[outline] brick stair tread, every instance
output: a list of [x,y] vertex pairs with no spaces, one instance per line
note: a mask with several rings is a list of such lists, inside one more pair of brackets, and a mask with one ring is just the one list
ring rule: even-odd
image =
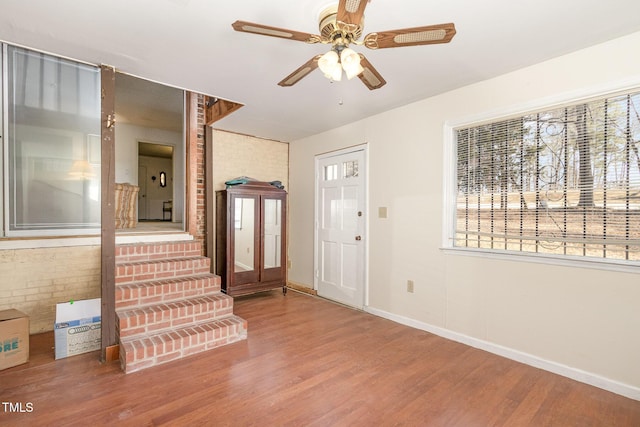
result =
[[175,262],[181,262],[188,261],[186,262],[195,261],[200,261],[209,260],[209,258],[202,256],[198,255],[196,256],[187,256],[179,257],[163,258],[147,260],[141,260],[121,262],[117,263],[116,266],[133,266],[151,264],[159,264]]
[[216,292],[209,294],[175,301],[121,309],[117,310],[120,337],[124,338],[151,333],[158,333],[165,330],[170,330],[187,324],[208,321],[230,315],[233,311],[233,298],[220,292]]
[[124,370],[128,373],[177,359],[245,339],[247,335],[247,324],[245,320],[232,314],[223,318],[184,326],[180,328],[139,337],[121,338],[121,359]]
[[116,309],[123,309],[129,307],[146,305],[163,302],[165,303],[177,300],[206,294],[220,290],[220,285],[219,276],[211,273],[202,273],[196,275],[175,277],[171,278],[119,284],[116,287]]
[[116,245],[116,263],[140,261],[167,258],[191,256],[201,255],[201,243],[194,240],[179,240],[181,241],[163,242],[133,243]]
[[195,256],[193,257],[186,257],[128,262],[120,263],[116,264],[116,284],[118,285],[139,282],[157,280],[174,277],[183,277],[206,273],[210,273],[210,259],[202,256]]

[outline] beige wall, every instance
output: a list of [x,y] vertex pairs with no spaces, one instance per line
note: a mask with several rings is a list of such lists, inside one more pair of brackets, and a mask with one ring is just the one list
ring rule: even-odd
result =
[[226,181],[242,176],[247,176],[262,181],[269,181],[280,180],[288,190],[288,178],[289,144],[285,143],[217,130],[212,130],[213,150],[213,187],[216,191],[224,189]]
[[[213,189],[216,191],[225,189],[225,182],[238,177],[245,176],[262,181],[281,181],[287,192],[289,184],[289,144],[270,140],[217,130],[211,130],[212,148]],[[245,253],[246,258],[252,257],[252,252]],[[215,228],[210,234],[215,237]],[[248,243],[244,245],[248,248],[252,246]]]
[[[569,101],[579,93],[601,92],[634,84],[640,86],[640,55],[629,55],[640,47],[640,32],[632,35],[387,112],[344,127],[290,143],[290,235],[289,256],[292,262],[288,280],[313,287],[314,155],[366,142],[369,150],[368,308],[413,321],[460,336],[506,348],[514,354],[524,353],[554,366],[567,367],[574,373],[585,372],[594,378],[622,385],[640,398],[640,309],[640,274],[569,265],[537,264],[510,259],[482,258],[442,252],[444,161],[444,124],[530,107],[562,98]],[[373,215],[381,205],[388,208],[388,219],[380,219]],[[415,280],[415,293],[406,293],[407,279]]]
[[14,308],[22,311],[30,316],[30,334],[53,330],[56,303],[101,297],[100,275],[100,246],[80,246],[72,247],[0,250],[0,310]]

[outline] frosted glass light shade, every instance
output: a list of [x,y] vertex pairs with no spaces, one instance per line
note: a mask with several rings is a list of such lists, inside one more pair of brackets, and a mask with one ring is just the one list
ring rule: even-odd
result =
[[343,68],[346,74],[348,79],[351,79],[364,71],[363,67],[360,64],[360,56],[356,52],[349,48],[345,48],[341,53],[340,57]]
[[339,56],[335,51],[331,50],[320,57],[318,61],[318,66],[325,76],[330,79],[336,81],[341,81],[342,70],[339,61]]

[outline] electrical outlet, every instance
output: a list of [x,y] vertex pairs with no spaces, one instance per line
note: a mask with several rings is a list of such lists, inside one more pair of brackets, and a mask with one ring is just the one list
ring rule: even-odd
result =
[[292,261],[290,260],[288,260],[287,263],[287,268],[290,269],[291,269],[292,265]]
[[414,292],[414,281],[412,280],[407,280],[407,292],[412,293]]

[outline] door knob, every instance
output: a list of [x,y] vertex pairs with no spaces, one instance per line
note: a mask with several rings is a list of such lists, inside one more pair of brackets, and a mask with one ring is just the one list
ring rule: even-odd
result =
[[361,235],[360,237],[359,235],[355,237],[356,242],[357,241],[361,241],[362,240]]

